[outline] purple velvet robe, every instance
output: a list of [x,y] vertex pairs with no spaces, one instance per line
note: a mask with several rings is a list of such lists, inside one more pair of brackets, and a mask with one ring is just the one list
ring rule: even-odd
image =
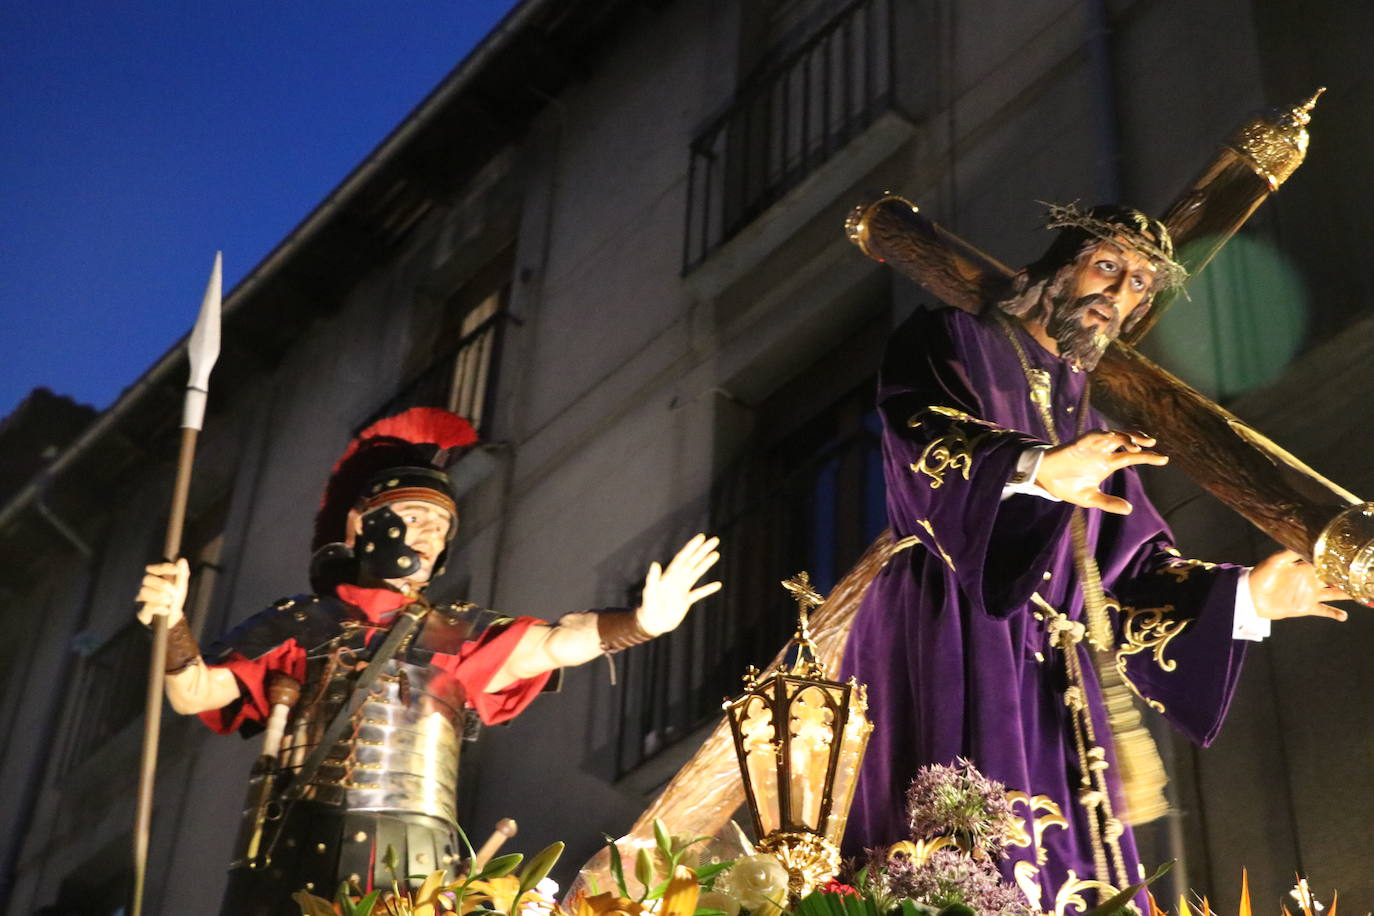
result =
[[[1079,761],[1064,693],[1064,653],[1050,647],[1045,625],[1034,615],[1033,592],[1076,621],[1083,615],[1069,532],[1070,505],[1031,495],[1001,496],[1022,451],[1047,439],[1016,352],[997,320],[948,309],[917,313],[891,338],[879,385],[889,520],[895,538],[917,537],[919,544],[895,554],[870,587],[855,620],[843,660],[843,676],[868,684],[873,731],[844,841],[848,852],[907,839],[903,795],[919,766],[967,757],[986,775],[1030,796],[1049,796],[1068,820],[1068,827],[1048,826],[1040,839],[1049,856],[1035,875],[1043,891],[1041,907],[1050,911],[1070,868],[1080,877],[1115,882],[1112,875],[1096,875],[1087,815],[1077,801]],[[1173,553],[1166,525],[1149,503],[1133,468],[1109,477],[1103,488],[1130,501],[1135,509],[1128,517],[1088,511],[1088,531],[1108,594],[1127,608],[1165,608],[1163,621],[1187,621],[1157,660],[1149,649],[1128,656],[1127,675],[1144,696],[1163,704],[1170,723],[1203,746],[1217,735],[1238,677],[1246,643],[1231,638],[1239,567],[1190,564]],[[1029,363],[1051,373],[1053,415],[1061,442],[1076,436],[1076,410],[1085,380],[1016,326]],[[1119,783],[1103,706],[1086,641],[1078,646],[1097,736],[1113,765],[1107,772],[1119,810]],[[1016,861],[1036,862],[1033,846],[1011,847],[1002,871],[1010,881]],[[1138,873],[1135,845],[1128,828],[1120,843],[1132,881]],[[1104,419],[1094,413],[1086,429],[1108,429]],[[1112,614],[1119,646],[1125,614]],[[1033,820],[1023,804],[1015,813]]]

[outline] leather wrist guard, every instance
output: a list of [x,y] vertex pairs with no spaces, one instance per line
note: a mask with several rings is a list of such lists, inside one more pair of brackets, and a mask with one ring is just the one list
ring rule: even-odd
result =
[[184,616],[175,625],[169,628],[165,661],[165,673],[176,674],[201,661],[200,651],[197,643],[191,632]]
[[648,641],[655,637],[640,626],[636,610],[601,611],[597,615],[597,626],[601,649],[608,655]]

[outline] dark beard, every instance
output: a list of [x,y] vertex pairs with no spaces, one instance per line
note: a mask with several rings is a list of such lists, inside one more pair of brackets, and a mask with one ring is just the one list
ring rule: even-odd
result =
[[[1096,367],[1108,344],[1120,334],[1122,321],[1110,299],[1100,294],[1092,294],[1071,302],[1061,299],[1055,301],[1046,325],[1046,332],[1057,342],[1060,358],[1085,371],[1091,371]],[[1105,305],[1112,316],[1106,327],[1086,326],[1081,321],[1091,307],[1098,304]]]

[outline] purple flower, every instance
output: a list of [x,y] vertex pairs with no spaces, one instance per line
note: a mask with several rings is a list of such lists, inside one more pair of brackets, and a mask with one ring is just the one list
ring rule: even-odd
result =
[[932,853],[920,864],[905,856],[898,855],[884,860],[876,857],[870,864],[870,873],[877,890],[889,897],[899,900],[908,898],[938,909],[954,904],[964,904],[980,916],[1032,916],[1036,911],[1018,889],[1004,883],[989,859],[976,860],[969,855],[947,848]]
[[984,777],[967,759],[957,758],[952,766],[930,765],[921,768],[907,793],[908,826],[913,840],[927,839],[942,835],[953,837],[967,851],[998,855],[1016,827],[1016,821],[1003,784]]

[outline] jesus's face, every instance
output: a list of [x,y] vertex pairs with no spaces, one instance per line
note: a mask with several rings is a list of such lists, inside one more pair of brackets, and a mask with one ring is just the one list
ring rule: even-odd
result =
[[1084,369],[1094,368],[1109,342],[1119,336],[1123,324],[1131,314],[1148,300],[1155,283],[1155,268],[1147,258],[1121,245],[1103,241],[1083,252],[1068,269],[1073,272],[1064,294],[1054,305],[1045,331],[1056,340],[1061,357]]

